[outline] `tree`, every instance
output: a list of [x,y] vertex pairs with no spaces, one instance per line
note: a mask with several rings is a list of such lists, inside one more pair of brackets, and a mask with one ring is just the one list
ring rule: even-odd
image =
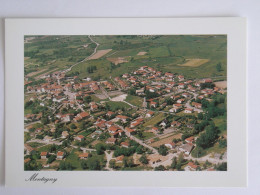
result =
[[76,129],[77,127],[73,122],[70,126],[71,129]]
[[128,160],[128,165],[129,167],[133,167],[134,166],[134,162],[132,157],[129,157]]
[[87,160],[87,167],[91,170],[101,170],[101,165],[99,160],[94,158],[91,158]]
[[160,145],[159,149],[158,150],[159,154],[164,155],[162,156],[166,156],[168,152],[168,148],[164,145]]
[[225,139],[223,139],[219,141],[219,146],[220,148],[224,148],[227,147],[227,140]]
[[172,161],[171,167],[172,169],[176,169],[177,163],[177,157],[174,157]]
[[49,123],[49,121],[48,117],[42,117],[41,122],[44,126],[45,125]]
[[139,154],[143,154],[144,152],[144,147],[141,145],[139,145],[136,149],[136,153]]
[[159,167],[155,167],[155,171],[164,171],[165,169],[166,168],[162,165],[157,166]]
[[87,165],[87,163],[84,159],[81,163],[82,170],[83,168],[84,170],[88,168]]
[[145,154],[144,154],[140,157],[139,161],[143,164],[148,164],[148,160]]
[[113,159],[109,161],[109,167],[115,169],[116,167],[116,161]]
[[222,69],[222,64],[220,63],[219,62],[216,66],[217,71],[220,72]]
[[224,163],[220,163],[222,164],[216,166],[216,170],[221,171],[227,171],[227,164],[225,161]]
[[27,170],[38,170],[42,167],[40,163],[39,163],[34,160],[32,160],[24,164],[24,169]]
[[56,156],[54,155],[52,155],[48,158],[47,163],[49,164],[53,162],[54,160],[55,162]]
[[104,152],[106,149],[106,147],[101,143],[100,143],[95,146],[98,156],[99,155],[104,154]]
[[196,157],[194,158],[199,158],[205,155],[206,153],[201,147],[197,146],[192,152],[192,156]]
[[218,132],[219,132],[217,128],[217,126],[216,128],[213,122],[212,124],[206,127],[205,130],[206,128],[205,132],[200,135],[196,142],[198,146],[203,148],[204,149],[210,147],[214,142],[217,138],[218,136]]
[[123,165],[125,168],[128,167],[128,161],[126,157],[124,157],[123,160]]
[[134,88],[130,88],[128,91],[128,94],[133,95],[137,94],[136,93],[136,90]]

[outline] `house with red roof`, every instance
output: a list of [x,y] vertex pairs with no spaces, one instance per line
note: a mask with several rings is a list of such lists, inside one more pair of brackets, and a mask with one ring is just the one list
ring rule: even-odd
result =
[[118,115],[117,114],[116,119],[121,121],[125,123],[127,122],[127,120],[129,117],[121,115]]
[[57,154],[57,160],[61,160],[65,157],[65,153],[60,151],[58,151]]
[[154,112],[153,111],[149,111],[146,115],[147,119],[148,117],[152,117],[154,114]]
[[89,157],[89,153],[82,153],[78,155],[79,158],[84,160],[88,158]]
[[126,134],[129,136],[135,134],[135,130],[133,129],[131,129],[127,127],[124,129],[126,130]]
[[165,146],[170,149],[174,149],[176,146],[176,144],[172,142],[168,143],[166,143]]
[[127,142],[121,142],[121,144],[120,144],[122,147],[129,148],[130,144]]
[[76,141],[80,141],[80,142],[84,140],[86,138],[82,135],[78,135],[73,139]]
[[195,139],[192,135],[191,137],[185,139],[186,142],[189,143],[193,143]]
[[193,109],[191,108],[185,108],[184,113],[193,113]]
[[202,108],[202,104],[201,103],[193,102],[192,101],[192,106],[194,106],[194,107],[199,109]]
[[195,163],[191,161],[191,162],[188,163],[186,167],[190,170],[192,171],[196,171],[199,167],[199,166],[195,164]]
[[153,101],[151,102],[150,103],[150,107],[156,108],[158,105],[158,103]]
[[48,154],[49,153],[45,151],[40,153],[41,159],[46,159]]

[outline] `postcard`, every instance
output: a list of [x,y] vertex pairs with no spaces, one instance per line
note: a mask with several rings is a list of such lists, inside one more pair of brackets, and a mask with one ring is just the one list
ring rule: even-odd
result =
[[81,186],[131,186],[140,187],[144,186],[179,187],[242,187],[247,185],[246,100],[246,20],[242,18],[90,18],[86,19],[6,19],[6,169],[6,186],[62,186],[66,187]]

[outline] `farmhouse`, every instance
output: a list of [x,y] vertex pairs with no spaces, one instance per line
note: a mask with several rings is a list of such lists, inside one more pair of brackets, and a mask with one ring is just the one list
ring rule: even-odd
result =
[[62,134],[61,138],[65,138],[69,136],[69,135],[68,131],[63,131]]
[[149,111],[146,115],[146,117],[151,117],[155,114],[154,113],[153,111]]
[[121,115],[117,115],[116,118],[118,120],[120,120],[125,123],[127,122],[127,120],[129,117]]
[[111,137],[107,139],[105,143],[108,144],[115,144],[116,142],[116,138],[113,138]]
[[80,142],[84,140],[84,136],[82,135],[78,135],[73,139],[76,141],[80,141]]
[[171,127],[180,127],[181,125],[181,123],[177,121],[173,121],[171,124]]
[[79,158],[82,159],[87,159],[89,157],[89,153],[81,153],[83,154],[79,154]]
[[197,170],[199,166],[193,163],[194,162],[190,162],[187,164],[187,168],[192,171],[193,171]]
[[175,147],[175,143],[171,142],[170,143],[166,143],[165,146],[170,149],[174,149]]
[[184,113],[192,113],[193,111],[194,110],[190,108],[186,108],[184,111]]
[[62,160],[63,159],[65,155],[64,152],[59,151],[57,154],[57,160]]
[[199,109],[202,108],[202,104],[196,102],[192,102],[192,106],[194,106],[194,107]]
[[193,143],[193,142],[195,138],[193,136],[188,138],[187,138],[184,140],[188,143]]
[[121,142],[121,144],[120,144],[122,147],[129,148],[129,143],[127,142]]
[[41,155],[41,159],[46,159],[48,154],[48,152],[41,152],[40,157]]

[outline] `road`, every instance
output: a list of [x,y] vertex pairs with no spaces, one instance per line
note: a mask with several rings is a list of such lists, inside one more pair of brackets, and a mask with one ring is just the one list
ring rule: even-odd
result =
[[107,159],[106,166],[105,168],[110,171],[113,171],[113,169],[109,167],[109,163],[112,158],[113,160],[113,155],[114,151],[111,151],[109,154],[106,150],[105,152],[106,158]]
[[193,111],[200,113],[204,111],[201,109],[195,108],[190,105],[191,100],[196,99],[196,96],[197,98],[198,94],[192,92],[188,92],[191,93],[193,96],[194,97],[190,99],[186,102],[185,107],[188,108],[195,110]]
[[89,60],[89,58],[93,56],[95,53],[96,55],[97,49],[100,44],[93,40],[90,35],[88,37],[92,42],[96,44],[96,46],[92,54],[89,56],[78,62],[74,64],[69,68],[63,71],[62,72],[66,73],[72,70],[73,67],[85,61]]
[[41,121],[35,121],[30,123],[24,124],[24,127],[28,127],[29,126],[37,123],[41,123]]
[[209,157],[213,154],[209,154],[205,156],[200,158],[195,158],[190,155],[187,157],[184,158],[189,160],[192,159],[193,161],[197,161],[195,160],[200,161],[206,162],[207,161],[211,163],[216,164],[224,162],[226,162],[226,160],[223,160]]
[[131,138],[130,139],[135,141],[141,145],[153,151],[153,153],[156,153],[157,155],[158,151],[156,149],[144,143],[144,141],[137,138],[133,136],[128,134],[128,133],[124,128],[123,126],[118,125],[125,133],[127,137]]
[[27,143],[34,142],[46,144],[46,145],[49,144],[61,145],[62,143],[63,142],[55,141],[48,141],[37,139],[32,139],[34,140],[30,140],[25,143]]
[[111,98],[108,94],[106,90],[100,85],[99,86],[103,94],[110,100],[111,100]]
[[120,86],[119,88],[119,86],[110,76],[110,78],[113,83],[118,89],[120,92],[122,90]]
[[68,90],[67,90],[63,93],[69,97],[69,100],[74,101],[75,101],[76,105],[77,103],[78,109],[80,109],[83,113],[84,111],[84,110],[82,106],[80,105],[76,99],[75,93],[73,93]]

